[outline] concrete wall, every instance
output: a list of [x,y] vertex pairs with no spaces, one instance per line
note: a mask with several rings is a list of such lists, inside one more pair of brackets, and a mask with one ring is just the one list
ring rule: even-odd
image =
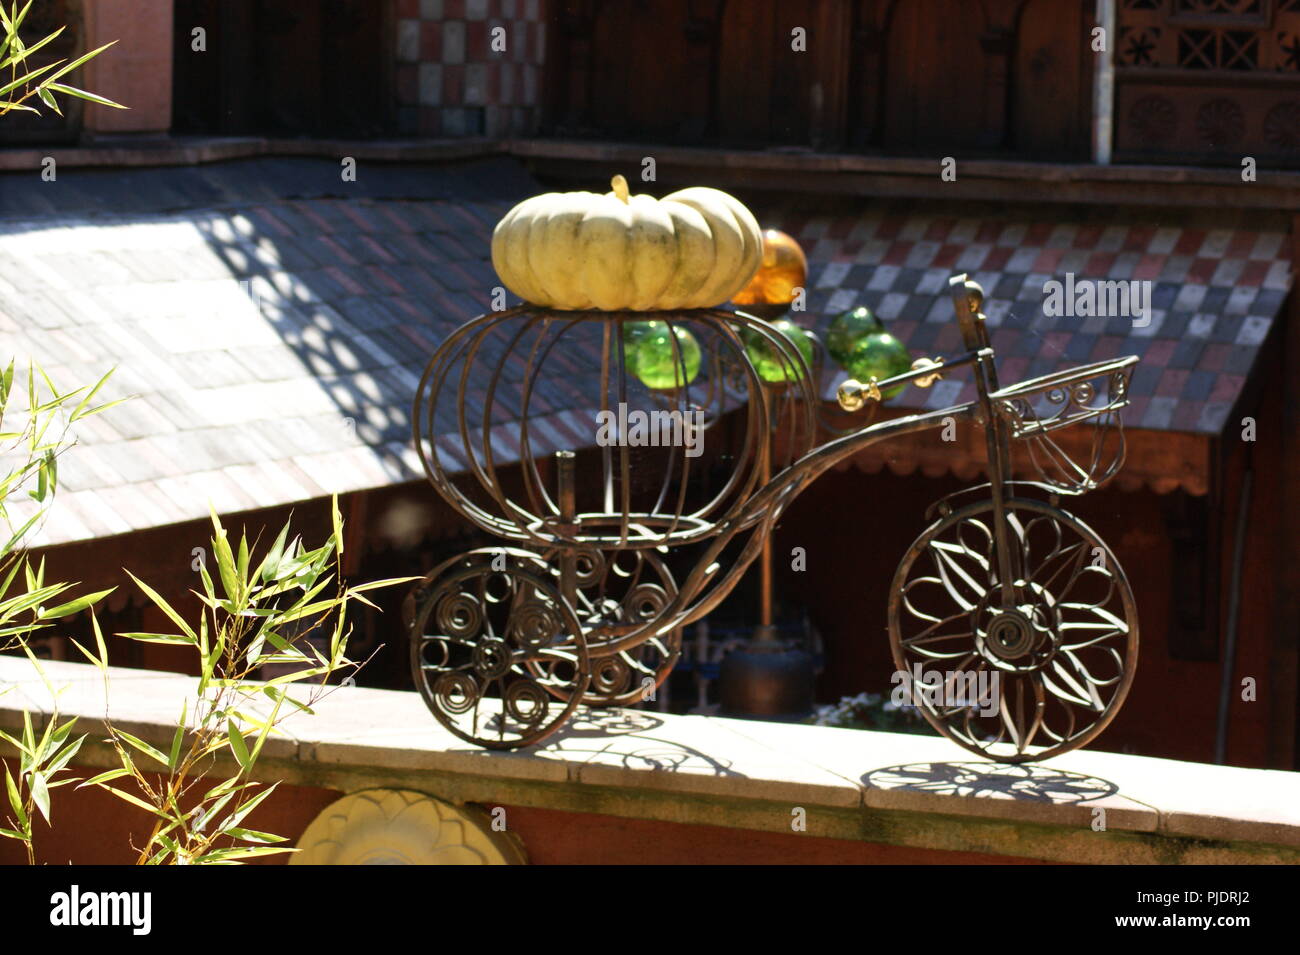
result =
[[169,0],[86,0],[84,11],[87,51],[116,40],[117,44],[86,64],[84,68],[68,77],[71,85],[87,89],[130,107],[124,111],[87,103],[82,127],[89,134],[158,133],[167,131],[171,124],[173,3]]
[[[480,845],[497,840],[518,847],[532,863],[613,863],[1042,862],[1158,864],[1284,863],[1300,862],[1300,777],[1295,773],[1225,767],[1080,750],[1039,765],[1013,767],[977,761],[945,740],[929,737],[627,710],[584,713],[540,746],[514,753],[489,753],[466,744],[441,728],[415,693],[343,687],[281,722],[251,773],[254,781],[281,786],[248,820],[251,827],[285,836],[321,862],[337,864],[362,857],[427,858],[463,863],[471,826]],[[0,726],[13,733],[30,713],[39,733],[56,708],[87,734],[73,774],[83,778],[119,764],[103,740],[104,694],[99,672],[87,664],[51,662],[44,667],[48,685],[24,659],[0,655]],[[56,829],[36,829],[41,862],[127,862],[133,834],[138,846],[148,831],[148,815],[105,793],[60,786],[52,800]],[[196,681],[185,676],[112,668],[108,719],[154,746],[169,747],[182,700],[195,698]],[[234,761],[221,755],[210,772],[213,780],[234,774]],[[0,844],[0,863],[16,861],[14,845]]]

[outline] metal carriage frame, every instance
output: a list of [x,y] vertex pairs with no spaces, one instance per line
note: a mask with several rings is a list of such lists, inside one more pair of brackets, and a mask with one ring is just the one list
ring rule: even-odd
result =
[[[891,585],[888,626],[893,658],[915,705],[934,728],[968,750],[1006,763],[1041,759],[1085,745],[1113,719],[1131,686],[1138,650],[1138,625],[1132,591],[1113,553],[1089,527],[1059,507],[1060,497],[1086,493],[1113,477],[1125,458],[1121,417],[1136,356],[1102,361],[1003,388],[981,310],[983,292],[963,274],[949,281],[965,352],[947,359],[919,359],[909,372],[879,381],[844,381],[837,394],[846,413],[875,408],[886,390],[909,382],[925,387],[961,368],[973,370],[976,400],[851,429],[814,447],[819,371],[769,322],[744,312],[706,310],[665,317],[674,361],[685,373],[690,357],[673,325],[686,320],[713,330],[720,344],[705,379],[720,407],[742,392],[749,414],[739,463],[719,494],[693,511],[685,506],[688,460],[644,510],[632,506],[630,457],[604,450],[603,508],[579,510],[574,453],[555,451],[552,483],[531,448],[538,422],[533,401],[539,371],[554,362],[563,331],[594,322],[601,340],[600,401],[627,396],[626,328],[645,314],[558,313],[527,307],[470,320],[443,343],[425,370],[413,412],[415,441],[431,483],[458,512],[505,544],[464,553],[432,569],[410,592],[404,606],[414,681],[438,721],[460,738],[487,748],[510,749],[539,743],[564,726],[579,705],[634,705],[663,683],[680,655],[682,629],[709,614],[736,586],[790,502],[824,472],[874,443],[964,420],[983,428],[990,481],[935,503],[930,523],[905,554]],[[523,490],[517,497],[505,492],[496,447],[502,426],[517,428]],[[784,415],[809,437],[801,453],[776,469],[770,432]],[[434,419],[453,382],[460,455],[440,454]],[[777,395],[750,360],[746,341],[778,359],[794,386]],[[1073,424],[1092,428],[1090,451],[1081,462],[1057,445],[1054,433]],[[691,570],[677,583],[662,558],[688,544],[701,550]],[[492,421],[499,394],[513,386],[521,399],[516,423]],[[1027,447],[1034,480],[1012,480],[1012,446]],[[458,455],[480,497],[474,501],[451,474]],[[505,329],[505,340],[489,358],[490,332]],[[520,361],[525,374],[512,385],[506,370]],[[609,596],[609,581],[622,580],[623,592]]]

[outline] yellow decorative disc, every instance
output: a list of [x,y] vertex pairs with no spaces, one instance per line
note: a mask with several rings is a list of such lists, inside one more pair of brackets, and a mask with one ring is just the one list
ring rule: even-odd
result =
[[373,789],[347,795],[324,809],[308,826],[288,862],[297,865],[495,865],[526,864],[526,857],[518,840],[505,832],[493,831],[490,817],[480,809],[456,806],[422,793],[406,790]]

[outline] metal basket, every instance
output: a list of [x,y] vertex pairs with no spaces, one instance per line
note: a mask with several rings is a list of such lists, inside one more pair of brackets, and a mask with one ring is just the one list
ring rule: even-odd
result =
[[[1137,356],[1128,356],[1069,369],[1000,390],[990,395],[990,401],[1007,426],[1010,437],[1021,442],[1041,483],[1060,493],[1078,495],[1102,485],[1118,471],[1125,458],[1125,442],[1120,411],[1129,403],[1129,381]],[[1090,440],[1058,440],[1054,433],[1069,426],[1083,423],[1091,428]]]

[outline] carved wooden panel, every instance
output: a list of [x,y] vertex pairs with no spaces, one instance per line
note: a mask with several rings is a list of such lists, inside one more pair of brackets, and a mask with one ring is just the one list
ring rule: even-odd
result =
[[1237,165],[1248,155],[1263,164],[1294,166],[1300,163],[1296,148],[1300,143],[1300,0],[1121,0],[1116,51],[1115,151],[1118,159],[1209,162]]

